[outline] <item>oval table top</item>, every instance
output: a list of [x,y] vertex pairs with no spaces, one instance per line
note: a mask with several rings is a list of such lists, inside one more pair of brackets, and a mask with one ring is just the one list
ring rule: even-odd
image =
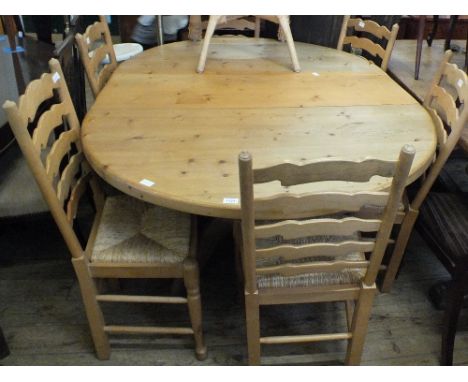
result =
[[[85,118],[82,131],[84,151],[91,165],[103,179],[121,191],[154,204],[196,214],[228,218],[240,218],[238,166],[238,153],[243,150],[251,152],[255,169],[286,161],[305,163],[327,159],[361,160],[370,157],[395,161],[402,146],[408,143],[414,145],[417,153],[410,174],[410,183],[418,178],[430,164],[436,148],[435,130],[430,116],[422,106],[377,66],[358,56],[328,48],[296,42],[296,49],[302,69],[301,73],[293,73],[286,44],[274,40],[247,38],[214,38],[210,47],[205,72],[198,75],[196,68],[201,48],[200,42],[184,41],[153,48],[119,65]],[[388,179],[375,177],[365,186],[372,190],[383,190],[389,186]],[[280,191],[282,186],[274,182],[257,186],[259,194]],[[304,192],[327,188],[327,183],[297,186],[297,191]],[[352,191],[352,184],[343,182],[334,184],[335,190]]]

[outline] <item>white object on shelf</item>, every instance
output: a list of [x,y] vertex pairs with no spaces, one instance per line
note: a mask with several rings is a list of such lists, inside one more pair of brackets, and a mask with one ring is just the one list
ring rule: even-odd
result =
[[119,62],[127,60],[132,57],[135,56],[143,51],[143,46],[137,43],[121,43],[119,44],[115,44],[113,45],[115,54],[116,56],[117,62]]
[[[135,43],[121,43],[115,44],[113,46],[116,57],[117,62],[121,62],[129,59],[130,58],[135,56],[143,51],[142,45]],[[102,60],[102,64],[109,64],[109,58],[106,54],[106,57]],[[89,57],[92,58],[94,54],[94,51],[89,52]]]

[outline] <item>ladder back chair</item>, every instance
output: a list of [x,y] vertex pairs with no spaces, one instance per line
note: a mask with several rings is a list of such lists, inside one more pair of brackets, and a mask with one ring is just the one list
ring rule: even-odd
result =
[[[203,343],[201,305],[198,276],[198,266],[195,258],[196,246],[196,225],[190,215],[151,205],[124,195],[106,198],[99,186],[98,178],[88,164],[82,150],[80,127],[60,65],[56,59],[51,59],[49,63],[51,72],[43,74],[41,78],[31,82],[17,104],[7,100],[3,106],[19,145],[46,201],[72,256],[72,263],[76,273],[98,359],[107,359],[111,356],[108,334],[177,334],[194,336],[196,357],[203,359],[206,355],[206,349]],[[125,326],[105,324],[101,302],[188,304],[191,327]],[[183,278],[187,291],[187,297],[110,294],[99,293],[96,282],[103,278],[113,279],[144,278]],[[96,213],[86,245],[82,245],[74,230],[74,221],[79,209],[81,196],[91,196]],[[60,101],[40,116],[32,134],[28,130],[29,123],[34,120],[39,105],[54,96],[57,91]]]
[[[229,32],[230,35],[231,32],[244,31],[253,31],[256,38],[260,37],[260,18],[256,17],[254,20],[244,17],[240,17],[238,18],[226,20],[226,22],[222,24],[218,24],[216,30]],[[202,40],[203,32],[207,30],[208,20],[204,20],[201,15],[191,15],[189,19],[188,32],[188,38],[193,41],[198,41]]]
[[[335,340],[348,340],[346,363],[352,365],[360,363],[373,298],[376,290],[375,281],[406,183],[415,152],[414,147],[406,145],[402,148],[398,161],[385,161],[370,159],[361,162],[341,161],[318,162],[302,165],[285,163],[263,169],[253,169],[252,158],[248,152],[242,152],[239,156],[240,188],[242,219],[240,236],[244,277],[247,335],[249,364],[256,365],[260,363],[260,346],[266,344],[299,343]],[[305,335],[260,337],[259,305],[313,303],[326,301],[345,301],[348,331],[340,333]],[[393,178],[390,190],[386,192],[362,192],[350,193],[338,192],[294,193],[288,188],[285,192],[260,198],[255,197],[254,184],[278,181],[284,187],[326,181],[366,182],[375,175]],[[359,218],[357,214],[366,205],[382,206],[382,214],[377,218],[367,219]],[[324,206],[340,213],[321,217]],[[372,237],[366,238],[360,236],[361,231]]]
[[404,216],[401,225],[381,286],[382,292],[389,292],[393,285],[413,228],[418,217],[419,211],[428,194],[467,126],[468,110],[465,104],[468,99],[468,82],[467,75],[454,64],[449,63],[453,52],[447,51],[439,68],[424,99],[423,104],[432,118],[436,129],[438,148],[435,159],[423,179],[417,192],[412,200],[407,199]]
[[[300,66],[295,47],[293,38],[290,27],[289,16],[282,15],[276,16],[261,15],[256,17],[255,37],[259,37],[260,27],[260,19],[264,19],[279,25],[280,31],[278,35],[281,41],[286,41],[288,46],[289,53],[291,57],[294,72],[300,72]],[[201,73],[204,72],[209,47],[211,39],[218,25],[221,24],[232,22],[245,16],[226,16],[214,15],[209,17],[209,18],[205,34],[199,61],[197,67],[197,72]]]
[[87,27],[83,34],[78,33],[74,36],[79,50],[80,58],[83,64],[94,97],[96,97],[105,85],[117,66],[117,61],[108,25],[104,16],[99,16],[99,20]]
[[[345,45],[351,45],[351,49],[360,49],[366,52],[373,57],[379,57],[381,61],[380,67],[385,71],[386,71],[397,36],[399,28],[398,24],[394,24],[391,30],[384,26],[380,25],[374,21],[370,20],[363,20],[360,18],[352,18],[349,16],[344,16],[343,22],[337,48],[339,50],[343,50]],[[359,37],[354,34],[355,32],[366,33],[382,41],[387,40],[387,43],[385,48],[380,44],[374,42],[366,36]],[[347,34],[349,27],[353,30],[353,35],[349,36]]]

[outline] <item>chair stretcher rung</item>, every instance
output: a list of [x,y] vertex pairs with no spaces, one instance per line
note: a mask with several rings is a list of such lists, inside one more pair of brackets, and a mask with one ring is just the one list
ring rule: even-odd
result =
[[260,344],[275,344],[294,343],[298,343],[315,342],[322,341],[343,340],[352,338],[352,333],[333,333],[331,334],[305,335],[289,336],[283,336],[261,337],[260,340]]
[[117,302],[140,303],[159,303],[176,304],[180,304],[187,303],[187,299],[183,297],[157,296],[144,296],[122,295],[114,295],[97,295],[96,297],[98,301],[105,302]]
[[104,330],[106,333],[123,334],[170,334],[189,335],[193,335],[194,333],[192,328],[176,327],[161,327],[139,326],[126,326],[111,325],[107,326],[104,326]]

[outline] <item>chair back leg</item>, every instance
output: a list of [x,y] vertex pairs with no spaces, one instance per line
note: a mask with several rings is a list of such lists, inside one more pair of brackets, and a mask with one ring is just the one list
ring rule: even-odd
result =
[[368,324],[369,319],[376,290],[375,284],[372,286],[367,286],[363,284],[360,294],[355,307],[351,327],[352,336],[348,343],[348,346],[345,363],[348,365],[359,365],[361,360]]
[[465,293],[468,288],[468,270],[460,276],[453,280],[448,291],[448,300],[446,309],[444,314],[441,350],[441,365],[446,366],[451,366],[453,363],[453,355],[455,338],[458,320],[461,308],[462,308]]
[[83,258],[73,258],[72,261],[79,283],[84,305],[90,328],[91,333],[95,347],[97,358],[101,360],[108,360],[110,357],[110,346],[108,336],[104,329],[105,323],[102,311],[96,298],[97,294],[96,286],[93,280],[89,274],[88,269]]

